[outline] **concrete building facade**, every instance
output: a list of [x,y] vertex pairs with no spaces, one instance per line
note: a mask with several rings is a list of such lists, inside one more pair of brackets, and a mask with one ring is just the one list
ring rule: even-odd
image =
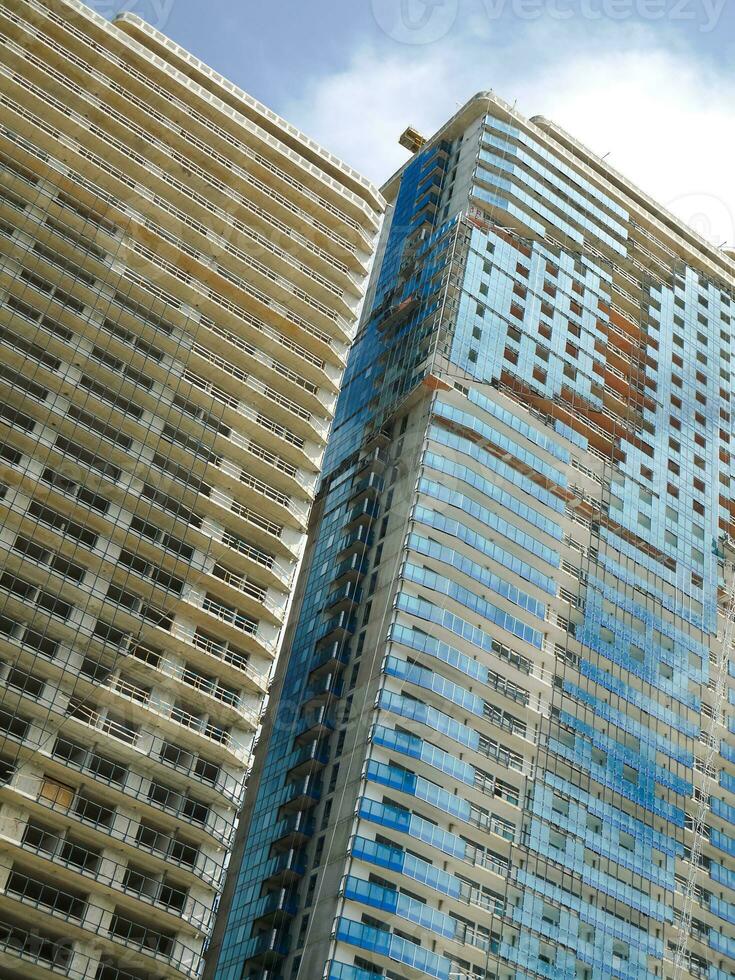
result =
[[111,23],[73,0],[20,0],[0,5],[0,880],[0,975],[8,980],[61,976],[79,980],[154,980],[200,977],[261,711],[298,562],[348,349],[353,338],[383,206],[381,196],[367,181],[264,106],[130,13]]
[[209,967],[216,980],[367,980],[433,977],[442,980],[725,978],[735,977],[735,683],[724,651],[722,536],[733,535],[733,262],[554,124],[541,118],[529,121],[490,93],[479,93],[417,151],[383,190],[390,205],[361,327],[348,364],[302,570],[260,742]]

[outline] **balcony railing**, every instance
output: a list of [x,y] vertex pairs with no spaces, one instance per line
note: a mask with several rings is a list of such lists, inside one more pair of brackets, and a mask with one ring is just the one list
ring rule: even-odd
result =
[[[102,777],[90,763],[90,758],[78,764],[64,753],[64,766],[91,773],[94,777],[127,797],[137,800],[158,810],[162,810],[189,824],[227,846],[231,841],[234,831],[234,819],[229,819],[213,811],[209,804],[189,796],[184,792],[153,782],[144,789]],[[50,798],[52,807],[57,805],[62,809],[71,807],[75,800],[74,793],[61,792],[61,784],[48,780],[49,785],[59,788]],[[81,802],[89,803],[92,810],[91,816],[80,810],[75,811],[76,818],[89,821],[94,824],[105,820],[102,816],[104,808],[86,798],[81,798]],[[17,740],[26,743],[36,751],[51,758],[46,739],[42,743],[17,735]],[[241,800],[242,785],[239,785],[236,806]],[[39,792],[43,793],[43,780]],[[43,802],[47,806],[48,795]]]
[[30,906],[42,910],[52,918],[71,923],[116,944],[122,944],[156,960],[165,962],[189,976],[197,977],[201,968],[201,955],[193,948],[170,936],[143,926],[116,913],[110,923],[108,909],[97,905],[86,897],[65,891],[22,873],[12,872],[1,894],[21,905]]
[[102,855],[84,848],[78,843],[74,844],[72,857],[65,857],[62,849],[65,841],[46,832],[41,836],[33,834],[31,824],[26,830],[20,845],[23,850],[27,850],[55,864],[63,866],[83,877],[133,896],[140,901],[157,907],[169,914],[190,924],[195,928],[205,931],[209,929],[213,915],[212,907],[190,897],[185,890],[175,888],[142,874],[136,874],[133,881],[126,873],[127,867],[109,859],[103,859]]
[[235,668],[251,679],[258,687],[265,691],[268,686],[267,675],[255,671],[249,664],[248,656],[235,649],[231,648],[225,641],[220,641],[203,635],[196,631],[189,635],[176,632],[172,634],[176,640],[186,643]]
[[155,840],[151,842],[141,838],[141,821],[137,818],[131,818],[119,813],[116,809],[97,804],[82,796],[66,795],[50,780],[38,779],[39,787],[35,793],[24,793],[40,805],[63,814],[66,819],[71,819],[119,842],[124,843],[137,850],[144,850],[158,858],[167,865],[175,865],[213,888],[219,888],[224,874],[224,866],[202,853],[197,846],[176,846],[182,843],[175,837],[158,833]]
[[230,707],[253,726],[257,726],[259,713],[247,707],[241,696],[221,686],[216,679],[204,677],[192,670],[167,659],[159,651],[152,651],[141,643],[130,649],[130,656],[134,657],[156,672],[181,683],[216,702],[216,711],[222,704]]
[[[72,962],[72,957],[77,958],[80,954],[74,952],[71,943],[67,940],[58,939],[36,932],[31,932],[21,926],[0,920],[0,949],[7,954],[14,956],[63,976],[68,976]],[[89,957],[85,956],[80,964],[81,972],[72,974],[73,980],[81,980],[86,973],[86,967],[91,962]]]
[[242,762],[246,762],[250,755],[249,750],[235,740],[218,726],[206,722],[177,705],[159,701],[152,701],[150,691],[118,678],[107,683],[97,685],[102,689],[108,690],[142,707],[163,719],[169,720],[191,731],[220,745]]

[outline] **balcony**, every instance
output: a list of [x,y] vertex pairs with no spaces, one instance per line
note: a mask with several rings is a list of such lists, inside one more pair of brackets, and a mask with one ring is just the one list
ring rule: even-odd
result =
[[297,811],[304,811],[313,808],[321,797],[321,788],[314,774],[302,777],[287,785],[287,796],[280,808],[280,813],[285,814]]
[[16,957],[39,969],[52,971],[62,975],[67,975],[70,967],[73,951],[68,942],[63,939],[52,938],[49,934],[44,935],[35,930],[31,932],[24,927],[5,921],[0,921],[0,952]]
[[382,475],[390,460],[388,453],[384,447],[375,445],[371,450],[369,450],[359,464],[360,468],[358,472],[366,476],[373,472],[377,475]]
[[379,330],[383,332],[391,330],[407,319],[417,308],[420,302],[419,297],[413,295],[406,298],[397,304],[389,307],[377,324]]
[[315,828],[314,818],[306,811],[300,811],[289,815],[276,824],[276,836],[271,846],[272,853],[279,853],[285,850],[303,847],[313,835]]
[[263,882],[264,887],[270,889],[280,889],[287,885],[292,885],[301,879],[306,872],[306,863],[304,855],[300,851],[289,849],[278,856],[270,866],[270,872]]
[[295,779],[313,774],[321,770],[328,764],[329,756],[329,745],[315,741],[300,748],[292,765],[288,772],[288,779]]
[[356,627],[356,622],[346,611],[342,611],[327,622],[317,640],[317,646],[321,647],[336,641],[346,641],[354,634]]
[[279,603],[274,602],[267,588],[256,585],[247,575],[236,573],[216,562],[210,574],[227,586],[237,594],[236,601],[241,598],[245,601],[249,601],[248,609],[256,615],[262,614],[263,608],[268,612],[275,622],[280,622],[283,616],[283,602]]
[[382,476],[376,473],[372,472],[357,481],[353,486],[348,500],[352,503],[356,503],[365,498],[373,498],[380,494],[383,488],[384,484]]
[[355,554],[339,563],[335,571],[332,581],[332,585],[342,585],[348,582],[358,582],[366,573],[369,566],[369,562],[365,557]]
[[255,636],[260,634],[258,621],[243,613],[237,608],[225,604],[208,594],[200,602],[192,599],[186,600],[197,608],[202,610],[220,622],[227,624],[244,633]]
[[369,530],[365,525],[361,525],[340,540],[336,557],[337,561],[340,562],[354,554],[362,555],[373,545],[373,537]]
[[[254,546],[232,531],[223,530],[206,518],[202,523],[202,532],[217,540],[247,561],[256,564],[256,574],[269,574],[276,588],[288,587],[292,577],[294,568],[293,564],[280,561],[268,552]],[[231,511],[243,521],[252,524],[254,515],[249,509],[232,501],[227,509]],[[261,524],[267,525],[261,530],[267,530],[271,527],[278,529],[277,537],[280,538],[282,531],[281,526],[258,517]],[[227,500],[225,496],[213,490],[212,499],[216,505],[221,500]],[[252,527],[247,529],[252,537]]]
[[260,965],[264,967],[274,966],[288,955],[288,944],[279,931],[274,929],[251,939],[248,945],[245,962]]
[[380,505],[378,500],[364,499],[353,508],[347,516],[344,526],[344,530],[351,530],[364,524],[369,527],[378,516],[380,512]]
[[261,925],[275,927],[283,924],[296,915],[298,908],[298,902],[285,888],[269,894],[258,902],[259,914],[255,917],[255,922]]
[[325,604],[325,610],[334,613],[352,608],[354,605],[358,605],[362,600],[362,589],[357,583],[348,581],[338,587],[328,595]]
[[325,674],[305,688],[302,710],[311,710],[321,705],[338,700],[342,697],[344,685],[340,677],[336,674]]
[[309,714],[305,717],[302,725],[297,733],[294,741],[296,745],[301,745],[320,738],[325,738],[334,731],[334,723],[329,719],[326,707],[322,706],[316,711]]
[[350,650],[344,646],[341,642],[337,641],[324,648],[318,650],[318,655],[314,660],[311,667],[309,677],[311,683],[326,672],[332,672],[341,671],[345,665],[349,662]]
[[335,924],[334,938],[339,942],[344,942],[414,969],[437,980],[448,980],[451,963],[446,957],[440,956],[421,946],[385,929],[378,929],[345,917],[339,917]]
[[334,960],[331,960],[328,965],[329,969],[327,974],[328,980],[383,980],[385,974],[371,971],[360,968],[353,965]]

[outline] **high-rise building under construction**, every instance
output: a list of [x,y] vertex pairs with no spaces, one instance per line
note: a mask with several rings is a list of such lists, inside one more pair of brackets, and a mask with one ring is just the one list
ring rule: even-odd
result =
[[291,590],[349,344],[354,335],[383,202],[371,185],[299,131],[130,13],[111,23],[74,0],[16,0],[0,4],[0,976],[5,980],[169,980],[200,977],[266,687]]
[[382,189],[390,204],[360,332],[350,357],[295,600],[259,746],[211,963],[216,979],[365,980],[432,977],[441,980],[727,978],[735,976],[735,680],[723,651],[729,576],[721,549],[734,529],[732,376],[735,334],[734,263],[553,123],[540,117],[529,121],[490,94],[480,93],[428,140],[406,134],[414,156]]

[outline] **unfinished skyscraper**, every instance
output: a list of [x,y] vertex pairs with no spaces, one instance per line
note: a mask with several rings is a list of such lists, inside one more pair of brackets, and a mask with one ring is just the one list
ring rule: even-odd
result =
[[735,264],[551,122],[525,119],[491,94],[480,93],[427,142],[409,132],[413,157],[383,189],[391,204],[365,314],[347,369],[299,586],[259,746],[226,899],[227,928],[212,950],[217,979],[357,980],[433,977],[442,980],[728,978],[735,975],[735,690],[722,655],[721,536],[734,534],[732,376]]

